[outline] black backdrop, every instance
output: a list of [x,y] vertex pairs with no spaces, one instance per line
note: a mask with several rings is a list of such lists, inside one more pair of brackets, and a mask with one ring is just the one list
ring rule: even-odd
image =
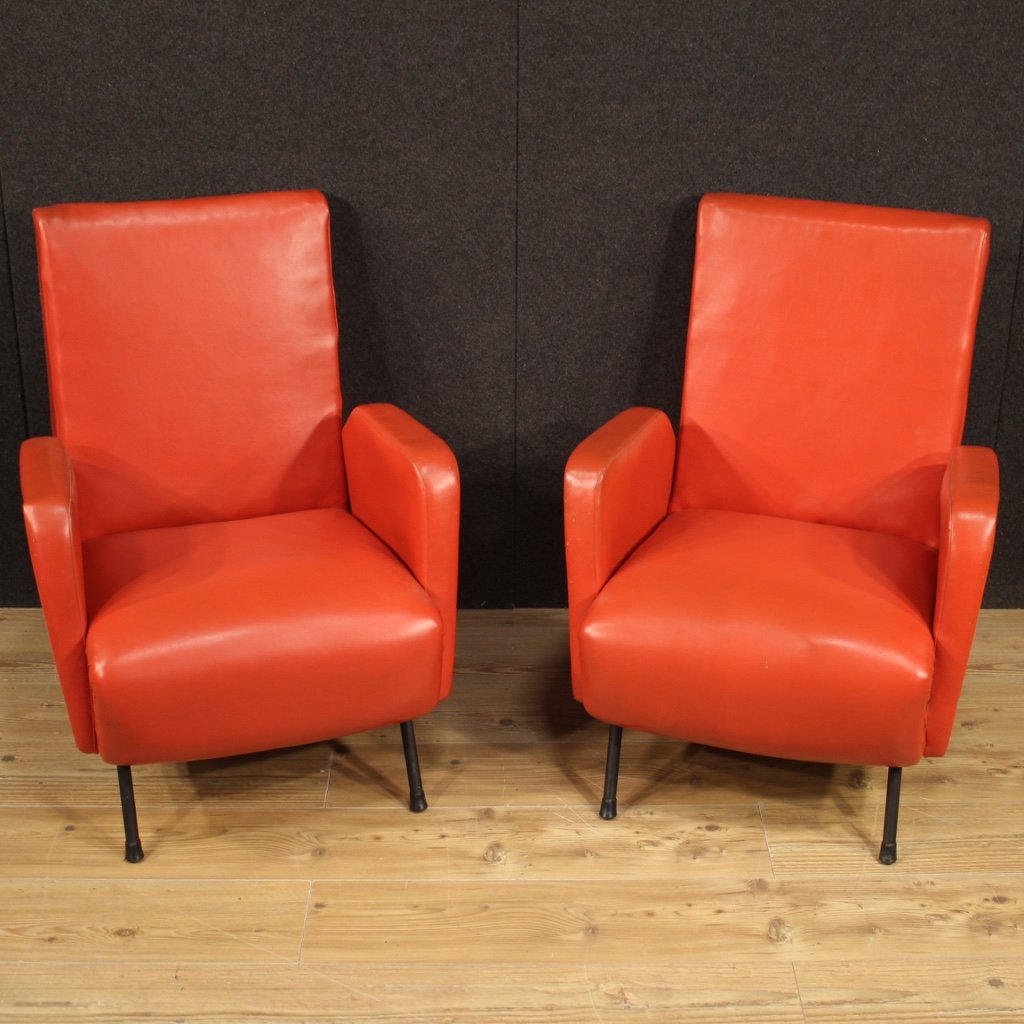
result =
[[301,187],[324,190],[332,206],[346,407],[380,399],[400,404],[448,439],[459,459],[465,483],[461,599],[463,606],[558,605],[565,601],[560,512],[561,473],[567,453],[589,430],[630,403],[652,404],[677,418],[696,203],[703,192],[726,189],[979,214],[993,221],[993,246],[977,344],[966,440],[997,447],[1005,476],[1001,528],[987,604],[1024,606],[1024,288],[1020,288],[1024,198],[1024,6],[1017,0],[843,0],[679,2],[595,0],[237,0],[201,3],[178,0],[6,0],[0,28],[0,537],[3,553],[0,606],[35,603],[18,513],[16,462],[20,440],[49,429],[30,208],[60,201],[150,198]]

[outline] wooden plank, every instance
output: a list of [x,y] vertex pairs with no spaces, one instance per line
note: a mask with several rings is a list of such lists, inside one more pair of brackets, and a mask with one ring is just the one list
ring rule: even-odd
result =
[[0,667],[4,668],[16,665],[48,665],[52,668],[53,663],[51,650],[40,608],[1,608],[0,613]]
[[132,880],[49,879],[45,881],[0,879],[0,906],[4,907],[0,928],[0,961],[58,962],[70,961],[138,963],[143,962],[224,962],[269,963],[297,959],[307,907],[308,883],[288,881],[262,881],[259,885],[230,881],[156,882],[139,877]]
[[485,673],[506,672],[513,669],[524,669],[529,672],[540,670],[568,670],[568,622],[566,609],[517,609],[513,610],[463,610],[459,612],[457,625],[456,668],[460,670],[480,671]]
[[844,962],[795,965],[807,1024],[940,1024],[969,1021],[978,1024],[1019,1024],[1024,1021],[1024,960],[998,960],[983,957],[934,963],[918,959],[905,959],[869,964]]
[[[738,803],[752,804],[765,797],[815,802],[835,800],[834,790],[842,790],[847,801],[875,803],[884,792],[885,771],[851,766],[812,765],[750,757],[629,733],[622,751],[619,788],[620,807]],[[558,742],[506,743],[441,743],[420,745],[420,760],[430,806],[584,804],[596,815],[602,793],[606,745],[603,737],[570,737]],[[378,746],[341,744],[334,758],[327,804],[332,807],[384,805],[401,798],[404,770],[401,750],[392,742]]]
[[643,949],[646,963],[745,962],[776,958],[782,961],[904,959],[917,956],[938,960],[963,956],[966,949],[984,950],[984,957],[1024,957],[1024,875],[899,876],[880,866],[858,879],[781,881],[736,878],[729,884],[699,881],[519,882],[489,884],[316,882],[303,952],[304,963],[376,962],[391,954],[414,962],[487,963],[498,947],[507,962],[526,963],[538,958],[538,949],[550,963],[607,964],[628,959],[631,950]]
[[1022,628],[1022,609],[981,609],[969,661],[969,671],[993,668],[1004,669],[1018,673],[1024,670],[1024,632]]
[[166,808],[147,811],[141,822],[145,861],[129,868],[123,861],[123,830],[117,810],[24,808],[5,828],[4,844],[0,844],[0,877],[303,879],[497,881],[528,879],[623,880],[633,878],[726,878],[764,875],[772,871],[760,818],[755,806],[634,811],[609,824],[575,805],[552,809],[475,808],[437,811],[415,816],[403,808],[311,812],[307,811],[220,809],[197,803],[188,809]]
[[1000,704],[993,700],[986,700],[980,696],[972,700],[965,701],[958,711],[948,754],[980,756],[995,753],[1002,755],[1012,751],[1014,744],[1024,732],[1024,701]]
[[[568,677],[563,671],[546,669],[531,672],[518,669],[488,672],[464,670],[456,673],[451,696],[416,722],[416,735],[420,744],[462,742],[467,741],[497,743],[560,741],[572,735],[590,735],[599,745],[607,732],[607,726],[592,719],[572,696]],[[375,745],[394,742],[394,727],[384,727],[345,737],[344,742],[351,746]]]
[[[640,734],[627,734],[623,746],[618,793],[620,809],[645,806],[687,806],[780,801],[806,807],[875,808],[884,798],[886,774],[885,768],[788,762],[678,743]],[[444,743],[420,745],[420,758],[430,806],[583,804],[597,811],[603,786],[605,750],[603,739],[580,736],[556,742],[510,743]],[[969,754],[925,761],[903,773],[905,798],[1004,804],[1020,796],[1024,781],[1024,744],[1011,754],[1012,735],[1003,746],[977,761]],[[341,745],[333,761],[327,806],[386,806],[403,797],[403,762],[401,752],[393,741],[371,751],[370,745]]]
[[[185,807],[197,802],[216,804],[239,802],[248,806],[323,807],[328,783],[331,749],[326,743],[216,760],[136,766],[133,770],[137,800],[140,808],[162,803]],[[0,746],[0,805],[89,806],[118,807],[116,770],[97,756],[78,753],[69,735],[52,736],[42,726],[23,737],[7,738]]]
[[966,675],[959,704],[959,708],[961,715],[967,709],[978,706],[1021,704],[1024,700],[1024,664],[1011,664],[1007,663],[996,666],[973,668]]
[[44,687],[25,677],[31,674],[20,669],[10,679],[5,681],[0,692],[0,743],[10,739],[26,739],[35,735],[30,731],[37,728],[42,736],[57,732],[71,739],[71,732],[60,687],[51,666],[50,679]]
[[0,1021],[21,1024],[69,1020],[98,1024],[141,1019],[159,1024],[222,1024],[226,1021],[319,1024],[394,1024],[395,1020],[418,1024],[572,1024],[585,1020],[642,1020],[651,1024],[677,1024],[682,1020],[754,1024],[804,1024],[795,983],[789,964],[742,965],[712,964],[692,972],[633,963],[569,968],[541,963],[478,965],[473,970],[404,964],[221,966],[129,964],[69,965],[58,973],[48,965],[0,965]]
[[[940,803],[903,796],[898,833],[898,862],[887,869],[895,873],[995,873],[1024,872],[1024,802],[986,803],[982,815],[976,806],[957,800]],[[807,809],[778,804],[764,806],[764,821],[775,877],[795,879],[847,875],[857,877],[874,870],[882,831],[882,806],[869,813],[853,812],[848,808],[819,808],[810,814]]]
[[[394,807],[406,803],[405,765],[400,745],[393,736],[377,745],[323,744],[208,762],[140,766],[134,770],[140,809],[165,804],[186,807],[197,801],[259,806],[348,807]],[[877,767],[819,765],[766,759],[630,734],[626,736],[620,773],[619,808],[788,802],[803,807],[873,808],[884,798],[885,770]],[[579,737],[560,742],[421,744],[420,756],[427,796],[432,807],[579,804],[596,810],[602,789],[605,749],[602,740]],[[78,754],[69,736],[52,736],[41,728],[0,744],[0,805],[115,806],[117,797],[112,768],[93,755]],[[1005,804],[1020,797],[1024,783],[1024,743],[1011,752],[1012,734],[979,757],[966,752],[923,762],[904,772],[904,801],[968,802],[974,805]]]

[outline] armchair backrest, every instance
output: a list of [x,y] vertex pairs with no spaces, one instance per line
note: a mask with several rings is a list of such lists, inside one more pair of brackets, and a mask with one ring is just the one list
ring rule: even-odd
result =
[[700,206],[673,509],[696,507],[738,510],[868,529],[935,544],[938,530],[938,499],[944,468],[962,437],[975,329],[988,254],[989,226],[983,219],[805,200],[716,194],[705,196]]
[[240,518],[335,505],[346,500],[340,433],[341,400],[327,205],[317,192],[283,192],[210,198],[109,204],[68,204],[36,210],[35,217],[53,429],[66,446],[74,466],[83,539],[125,530]]

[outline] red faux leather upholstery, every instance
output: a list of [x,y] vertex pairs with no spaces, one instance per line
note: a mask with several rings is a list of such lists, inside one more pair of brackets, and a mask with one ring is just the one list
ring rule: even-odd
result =
[[289,192],[173,201],[58,206],[35,211],[54,437],[31,439],[21,451],[26,525],[36,578],[77,745],[119,765],[223,756],[308,742],[414,719],[449,692],[455,623],[459,488],[455,458],[443,442],[394,406],[365,406],[353,412],[343,436],[327,204],[318,192]]
[[570,457],[565,478],[565,516],[574,693],[594,716],[606,722],[701,743],[780,757],[900,767],[946,750],[988,570],[998,497],[998,468],[991,450],[961,447],[973,340],[988,251],[988,223],[967,217],[754,196],[708,195],[700,204],[679,442],[662,412],[630,408],[585,440]]
[[341,461],[341,398],[337,366],[337,324],[330,262],[328,210],[321,196],[307,192],[139,203],[62,205],[35,211],[53,431],[64,443],[75,468],[83,540],[125,530],[232,519],[343,504],[346,482]]
[[700,208],[673,510],[696,507],[732,509],[887,532],[935,546],[938,534],[937,502],[944,468],[962,436],[974,333],[988,252],[988,225],[970,218],[838,204],[739,196],[706,196]]

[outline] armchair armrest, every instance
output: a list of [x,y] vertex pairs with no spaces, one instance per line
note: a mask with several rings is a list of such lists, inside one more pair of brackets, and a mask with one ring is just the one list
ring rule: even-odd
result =
[[457,463],[451,450],[441,439],[400,409],[390,404],[362,405],[351,413],[343,430],[343,445],[352,514],[384,541],[402,560],[438,606],[444,627],[441,699],[450,692],[454,660],[460,501],[460,484]]
[[25,441],[20,451],[20,472],[25,526],[33,569],[57,670],[76,744],[84,753],[97,751],[85,649],[87,617],[73,467],[62,442],[55,437],[38,437]]
[[936,756],[946,753],[984,591],[994,540],[999,493],[999,469],[995,454],[990,448],[962,446],[954,450],[943,480],[940,499],[940,524],[936,599],[933,623],[936,652],[935,671],[926,727],[925,756]]
[[586,609],[620,563],[667,515],[677,440],[667,416],[658,410],[642,407],[626,409],[585,439],[572,453],[565,469],[564,488],[565,535],[569,606],[571,662],[574,682],[578,681],[578,634]]

